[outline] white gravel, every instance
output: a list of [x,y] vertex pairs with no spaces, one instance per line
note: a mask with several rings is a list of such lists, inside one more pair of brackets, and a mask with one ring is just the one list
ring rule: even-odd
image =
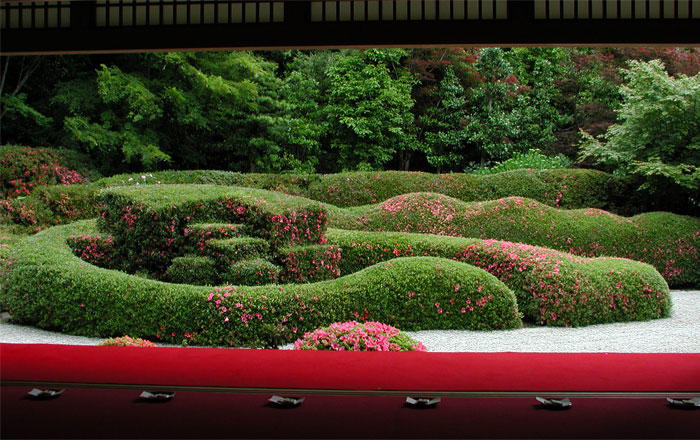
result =
[[[604,352],[653,353],[662,352],[691,353],[700,352],[700,290],[690,291],[671,291],[673,310],[670,318],[639,322],[605,324],[576,328],[533,327],[514,330],[492,331],[432,330],[406,333],[422,342],[430,352]],[[39,343],[52,344],[95,345],[103,339],[68,335],[25,326],[13,325],[2,319],[0,323],[0,343]],[[292,348],[290,344],[282,348]]]

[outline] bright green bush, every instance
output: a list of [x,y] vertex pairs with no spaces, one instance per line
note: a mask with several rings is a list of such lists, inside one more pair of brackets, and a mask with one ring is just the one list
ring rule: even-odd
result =
[[634,176],[638,177],[643,189],[647,189],[660,198],[670,198],[680,205],[685,205],[696,213],[700,212],[700,113],[700,73],[690,77],[683,74],[669,75],[660,59],[644,62],[635,60],[630,62],[629,69],[621,71],[627,82],[620,89],[623,100],[617,112],[618,123],[609,126],[603,142],[582,131],[580,159],[590,158],[619,175]]
[[173,283],[201,285],[218,285],[222,279],[217,268],[217,262],[213,259],[208,257],[189,255],[181,257],[177,257],[173,259],[171,264],[166,271],[165,276],[166,280]]
[[279,280],[281,268],[267,260],[260,258],[253,258],[239,261],[231,265],[223,276],[224,282],[228,284],[245,285],[251,286],[258,285],[271,284]]
[[[73,334],[107,337],[128,334],[163,342],[237,346],[268,346],[293,341],[305,332],[335,322],[355,319],[379,321],[408,330],[435,329],[498,329],[520,327],[519,313],[512,291],[487,272],[464,263],[438,258],[404,258],[385,262],[338,279],[318,283],[219,288],[165,283],[96,267],[75,257],[65,240],[72,235],[95,234],[94,221],[81,221],[74,224],[50,228],[20,242],[13,253],[17,261],[8,274],[1,301],[10,309],[13,322]],[[460,311],[468,303],[483,303],[472,311]]]
[[336,228],[372,231],[394,231],[505,240],[556,249],[582,256],[613,256],[627,258],[652,264],[672,286],[700,285],[700,266],[698,262],[700,247],[700,219],[668,213],[651,213],[625,218],[598,209],[560,210],[529,199],[514,197],[484,202],[467,203],[436,193],[414,193],[399,196],[375,205],[341,210],[329,210],[329,225]]
[[523,169],[546,169],[569,168],[573,165],[572,161],[563,155],[549,156],[542,154],[539,149],[531,149],[526,152],[515,152],[512,157],[489,168],[480,168],[471,172],[471,174],[480,175],[494,174],[502,172]]
[[433,256],[455,259],[483,268],[496,276],[513,290],[517,298],[519,308],[526,318],[538,324],[558,326],[579,326],[602,323],[654,319],[668,316],[671,308],[668,286],[659,273],[650,265],[625,259],[613,258],[585,258],[549,249],[512,242],[393,232],[366,232],[329,229],[327,233],[328,241],[342,248],[342,256],[338,262],[341,273],[346,275],[398,256]]

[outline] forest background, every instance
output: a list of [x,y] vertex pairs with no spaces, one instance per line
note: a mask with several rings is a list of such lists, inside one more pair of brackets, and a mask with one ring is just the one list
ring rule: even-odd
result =
[[697,206],[700,178],[700,49],[678,48],[441,48],[437,49],[405,49],[182,52],[115,55],[4,57],[0,85],[0,144],[64,148],[85,154],[104,176],[129,171],[169,169],[221,169],[242,172],[281,173],[326,173],[380,170],[486,173],[511,167],[588,167],[633,177],[644,191],[674,193],[673,199]]

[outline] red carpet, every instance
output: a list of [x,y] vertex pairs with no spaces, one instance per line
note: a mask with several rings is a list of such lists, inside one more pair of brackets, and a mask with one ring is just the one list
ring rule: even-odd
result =
[[[671,409],[663,398],[635,399],[572,397],[573,407],[565,411],[536,410],[534,398],[498,398],[444,397],[436,409],[416,410],[403,407],[404,396],[340,396],[341,390],[380,392],[396,391],[443,392],[500,391],[545,391],[664,392],[677,396],[700,395],[700,354],[440,353],[296,352],[292,351],[170,348],[143,349],[137,348],[17,344],[0,344],[1,434],[3,438],[451,438],[696,438],[700,428],[700,412]],[[141,389],[98,389],[113,386],[144,386],[217,388],[325,390],[331,395],[309,395],[300,408],[282,410],[264,406],[271,392],[256,394],[180,391],[167,403],[143,403],[136,400]],[[93,389],[69,388],[61,397],[43,402],[24,398],[33,381],[96,384]],[[26,386],[13,386],[17,381],[26,382]]]
[[409,391],[563,391],[700,393],[700,354],[541,353],[434,353],[330,352],[185,348],[145,348],[18,344],[0,344],[1,376],[3,382],[28,381],[101,384],[246,388],[272,388],[310,390]]

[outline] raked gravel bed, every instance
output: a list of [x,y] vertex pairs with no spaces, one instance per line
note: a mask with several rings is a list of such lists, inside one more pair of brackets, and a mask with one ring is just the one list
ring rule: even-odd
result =
[[[640,322],[605,324],[576,328],[530,327],[514,330],[490,331],[432,330],[428,331],[406,332],[411,336],[420,341],[432,352],[624,352],[649,353],[662,352],[689,353],[700,352],[700,290],[684,291],[671,291],[673,307],[671,318]],[[4,318],[0,324],[0,343],[29,343],[91,345],[97,345],[102,339],[68,335],[11,324]],[[290,349],[290,344],[281,348]]]

